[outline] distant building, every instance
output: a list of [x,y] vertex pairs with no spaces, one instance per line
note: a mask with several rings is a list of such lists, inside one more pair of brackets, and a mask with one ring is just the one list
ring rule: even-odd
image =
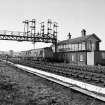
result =
[[0,59],[6,58],[6,57],[8,54],[8,52],[6,51],[0,51]]
[[6,51],[0,51],[0,55],[3,55],[4,53],[4,55],[9,53]]
[[12,50],[9,51],[9,56],[13,56],[14,55],[14,51]]

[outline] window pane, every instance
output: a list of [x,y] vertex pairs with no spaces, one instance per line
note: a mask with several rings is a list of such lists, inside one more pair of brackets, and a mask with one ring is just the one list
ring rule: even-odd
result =
[[69,44],[70,52],[72,48],[71,49],[71,44]]
[[103,52],[102,55],[102,59],[105,59],[105,52]]
[[72,51],[74,51],[74,44],[72,44]]
[[95,48],[95,43],[92,43],[92,49],[94,52]]
[[64,47],[62,48],[65,48],[65,44]]
[[81,45],[81,43],[79,43],[79,50],[82,50]]
[[85,50],[85,42],[82,42],[82,50]]
[[78,44],[75,44],[75,51],[78,51]]
[[67,48],[69,48],[69,44],[67,44]]
[[72,55],[72,61],[74,61],[74,55]]
[[66,43],[65,48],[67,48],[67,44]]
[[90,50],[92,50],[92,45],[91,41],[88,41],[87,45],[87,49]]
[[81,53],[80,57],[80,61],[84,61],[83,56]]

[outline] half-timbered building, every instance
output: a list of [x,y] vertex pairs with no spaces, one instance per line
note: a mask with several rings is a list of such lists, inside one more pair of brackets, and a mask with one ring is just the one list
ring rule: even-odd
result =
[[64,40],[57,43],[57,56],[56,56],[58,61],[63,62],[71,63],[76,64],[85,65],[83,64],[92,65],[96,65],[103,60],[104,62],[105,60],[105,51],[100,51],[100,46],[99,46],[101,41],[99,37],[95,34],[94,33],[89,35],[86,35],[86,31],[84,28],[81,32],[81,36],[76,38],[74,38],[72,39],[70,34],[69,32],[69,36],[68,34],[69,38],[68,40]]

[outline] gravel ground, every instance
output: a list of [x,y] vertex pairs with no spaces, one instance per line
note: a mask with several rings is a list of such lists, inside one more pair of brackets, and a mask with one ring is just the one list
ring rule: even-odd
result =
[[69,89],[65,87],[52,82],[45,79],[43,79],[39,77],[32,74],[27,73],[16,68],[8,65],[1,62],[0,63],[0,105],[105,105],[105,103],[98,100],[94,99],[91,97],[85,95],[73,90]]

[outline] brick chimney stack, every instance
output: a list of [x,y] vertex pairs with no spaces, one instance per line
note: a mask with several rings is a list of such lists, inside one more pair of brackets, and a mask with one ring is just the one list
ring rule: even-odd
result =
[[86,35],[86,30],[84,29],[82,29],[81,33],[82,37],[85,37]]
[[71,35],[69,31],[68,36],[68,38],[71,39]]

